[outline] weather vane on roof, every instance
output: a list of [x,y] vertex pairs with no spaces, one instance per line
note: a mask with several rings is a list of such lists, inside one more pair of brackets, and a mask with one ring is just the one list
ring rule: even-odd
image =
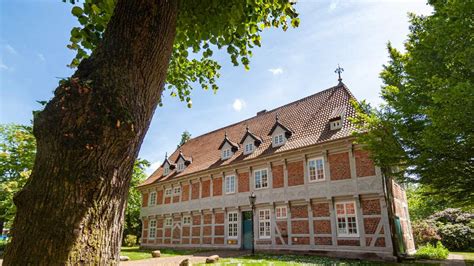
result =
[[341,83],[342,82],[341,73],[345,70],[339,66],[339,63],[338,66],[335,71],[336,74],[337,72],[338,76],[338,81]]

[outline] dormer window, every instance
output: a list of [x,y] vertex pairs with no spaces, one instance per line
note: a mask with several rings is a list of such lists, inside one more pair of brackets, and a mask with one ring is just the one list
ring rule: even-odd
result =
[[181,172],[184,171],[187,166],[191,164],[192,160],[192,158],[188,158],[184,156],[181,150],[175,162],[177,165],[177,172]]
[[178,172],[180,172],[184,170],[185,168],[184,162],[178,162],[177,167]]
[[224,139],[218,149],[221,151],[221,159],[223,160],[231,158],[233,155],[239,148],[238,144],[235,143],[230,140],[227,135],[227,133],[226,131]]
[[342,121],[341,117],[337,117],[333,119],[332,119],[329,121],[330,125],[330,130],[334,130],[341,129],[342,127]]
[[175,167],[175,165],[170,162],[168,158],[167,153],[165,155],[165,159],[162,165],[163,169],[163,176],[165,176],[169,174],[171,170],[173,170]]
[[232,152],[230,148],[226,149],[225,148],[222,152],[222,157],[223,159],[227,159],[231,157],[232,156]]
[[165,166],[163,172],[163,173],[165,176],[169,174],[169,169],[170,171],[169,166]]
[[288,139],[292,136],[293,132],[279,121],[278,115],[277,114],[275,123],[270,132],[268,135],[270,135],[272,140],[272,147],[278,147],[284,145]]
[[253,143],[247,143],[245,146],[245,154],[249,154],[253,152],[254,147]]

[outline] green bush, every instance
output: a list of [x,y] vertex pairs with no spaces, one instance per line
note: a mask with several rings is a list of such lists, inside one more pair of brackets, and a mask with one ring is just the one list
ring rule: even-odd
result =
[[133,235],[126,235],[125,239],[124,240],[124,245],[128,247],[131,247],[136,245],[137,241],[137,236]]
[[419,247],[423,246],[429,243],[434,245],[435,244],[441,239],[437,232],[437,228],[431,223],[429,223],[425,221],[414,221],[416,222],[412,222],[412,230],[416,246]]
[[449,250],[443,246],[443,245],[439,240],[436,245],[437,246],[434,246],[428,243],[427,245],[419,248],[414,256],[418,259],[430,259],[443,260],[447,258],[449,254]]
[[448,224],[438,226],[439,229],[438,232],[442,239],[442,241],[447,248],[451,250],[455,250],[462,251],[467,250],[472,247],[474,247],[474,230],[467,225],[461,224],[452,224],[448,223]]

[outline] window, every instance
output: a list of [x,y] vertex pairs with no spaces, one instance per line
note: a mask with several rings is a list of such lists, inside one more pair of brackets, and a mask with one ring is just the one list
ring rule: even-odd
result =
[[316,158],[308,161],[308,168],[309,174],[308,172],[309,180],[310,181],[321,181],[325,179],[324,168],[324,162],[323,158]]
[[236,212],[229,212],[228,215],[228,237],[231,238],[237,238],[238,234],[238,213]]
[[278,134],[280,135],[275,135],[273,139],[273,144],[274,146],[278,146],[284,144],[284,138],[283,134]]
[[225,190],[226,194],[233,193],[235,193],[235,176],[231,175],[233,176],[226,176],[225,179]]
[[181,191],[181,187],[175,187],[174,190],[174,195],[180,195]]
[[167,188],[166,190],[165,188],[165,196],[167,197],[172,196],[172,189],[171,188]]
[[226,149],[222,151],[222,158],[225,159],[230,158],[232,155],[231,149],[229,148],[230,149]]
[[191,223],[191,217],[189,216],[184,216],[183,219],[183,224],[186,225],[190,225]]
[[169,170],[170,170],[168,165],[164,167],[164,172],[163,173],[165,176],[169,174]]
[[342,203],[336,203],[337,221],[337,232],[338,236],[358,236],[357,223],[357,219],[355,207],[355,202],[346,202]]
[[165,221],[165,226],[172,226],[172,218],[170,217],[168,218],[166,218]]
[[339,129],[342,128],[342,120],[340,119],[332,121],[330,123],[330,129],[333,130]]
[[264,239],[271,238],[270,223],[270,210],[268,209],[264,209],[266,210],[259,210],[259,237],[260,239]]
[[179,171],[183,171],[185,168],[184,162],[180,161],[182,162],[178,162],[177,166],[177,170]]
[[267,188],[268,186],[268,178],[267,169],[260,169],[262,170],[258,170],[254,171],[255,187],[256,189]]
[[156,192],[151,192],[150,195],[149,202],[149,206],[152,206],[156,204]]
[[287,218],[287,208],[286,206],[282,206],[280,207],[276,207],[276,218],[278,219],[282,219]]
[[149,239],[154,239],[156,236],[156,224],[157,226],[156,220],[150,220],[148,236]]
[[251,143],[247,143],[245,146],[245,151],[244,149],[245,154],[247,154],[252,153],[254,148],[254,144],[250,142]]

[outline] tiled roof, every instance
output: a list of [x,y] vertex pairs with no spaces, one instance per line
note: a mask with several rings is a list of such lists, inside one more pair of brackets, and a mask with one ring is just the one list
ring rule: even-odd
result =
[[[304,98],[223,128],[218,129],[200,136],[190,139],[169,157],[170,162],[175,162],[181,152],[188,157],[192,157],[192,162],[181,172],[172,171],[167,176],[163,176],[163,167],[159,167],[151,176],[139,186],[142,186],[161,181],[168,180],[205,170],[218,168],[223,166],[266,156],[350,136],[355,129],[349,120],[345,118],[354,116],[355,112],[349,101],[355,98],[344,84],[340,83],[338,85]],[[221,160],[221,153],[218,146],[222,143],[226,132],[229,140],[237,144],[247,132],[247,126],[252,133],[263,141],[259,147],[251,154],[244,156],[242,147],[230,158],[226,160]],[[283,146],[272,148],[271,136],[267,135],[275,124],[275,118],[278,114],[279,123],[292,130],[292,135]],[[341,129],[330,131],[329,120],[339,116],[343,117],[343,125]]]

